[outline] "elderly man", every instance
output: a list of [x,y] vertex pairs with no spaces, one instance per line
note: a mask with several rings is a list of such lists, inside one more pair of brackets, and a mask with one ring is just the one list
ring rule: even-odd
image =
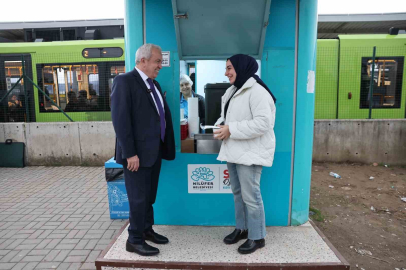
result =
[[169,107],[162,94],[162,90],[158,82],[154,80],[162,67],[162,56],[160,47],[152,44],[145,44],[136,51],[136,66],[134,70],[118,76],[114,79],[111,97],[111,109],[113,125],[116,133],[116,162],[123,165],[125,183],[129,201],[130,211],[128,232],[129,234],[125,250],[144,256],[149,256],[158,254],[160,250],[147,244],[145,240],[158,244],[168,243],[168,239],[153,230],[154,220],[153,204],[155,202],[162,159],[171,160],[175,159],[175,147],[173,127]]

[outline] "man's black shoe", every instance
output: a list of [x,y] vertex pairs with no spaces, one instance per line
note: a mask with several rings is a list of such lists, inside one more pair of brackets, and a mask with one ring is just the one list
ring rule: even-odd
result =
[[136,253],[142,256],[151,256],[156,255],[159,253],[159,249],[151,246],[144,242],[145,243],[139,244],[133,244],[127,241],[126,244],[126,251]]
[[248,231],[246,230],[243,231],[239,229],[235,229],[231,234],[227,235],[224,239],[224,243],[228,244],[232,244],[236,243],[240,240],[243,239],[247,239],[248,235]]
[[149,232],[145,232],[144,235],[145,240],[147,240],[157,244],[165,244],[169,242],[168,238],[153,231],[147,231]]
[[238,248],[238,252],[242,254],[249,254],[254,252],[259,248],[261,248],[265,246],[265,239],[255,240],[246,239],[248,240]]

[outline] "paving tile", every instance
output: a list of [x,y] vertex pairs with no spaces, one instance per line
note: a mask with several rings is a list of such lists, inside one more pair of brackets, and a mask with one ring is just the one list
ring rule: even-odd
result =
[[15,248],[17,250],[30,250],[34,249],[37,245],[38,244],[24,244],[26,245],[22,244],[24,245],[20,245]]
[[56,261],[58,261],[54,259],[58,256],[57,255],[62,251],[58,250],[50,250],[48,254],[44,257],[43,261],[47,262]]
[[91,252],[91,250],[72,250],[71,252],[70,250],[69,256],[88,256]]
[[42,241],[42,239],[26,239],[20,244],[28,244],[26,245],[31,244],[37,244],[37,245],[41,243]]
[[0,250],[0,256],[3,256],[10,252],[10,250]]
[[44,258],[46,256],[26,256],[24,257],[23,257],[21,261],[24,262],[41,262]]
[[62,244],[78,244],[80,241],[80,239],[72,239],[64,238],[66,239],[61,239],[63,240],[59,243]]
[[29,263],[24,262],[22,263],[18,263],[13,266],[14,267],[10,269],[12,270],[21,270]]
[[107,187],[104,180],[104,167],[26,167],[21,169],[7,168],[0,168],[0,181],[2,185],[0,192],[0,268],[19,270],[24,269],[95,269],[94,261],[100,253],[110,242],[119,229],[124,225],[125,221],[115,220],[110,219],[108,207]]
[[42,238],[47,238],[47,236],[51,234],[53,230],[46,230],[43,226],[40,228],[44,230],[42,234],[41,234],[36,238],[44,239]]
[[34,248],[37,249],[43,249],[53,240],[51,239],[44,239],[39,243],[41,244],[39,244]]
[[49,239],[61,239],[66,238],[64,237],[68,234],[51,234],[46,237]]
[[77,238],[82,239],[85,234],[86,236],[86,234],[88,230],[79,230],[77,234],[76,234],[74,238]]
[[8,255],[3,256],[1,260],[0,261],[0,265],[4,263],[10,262],[19,252],[18,250],[13,250],[11,251],[7,254]]
[[38,264],[35,268],[36,269],[56,269],[59,265],[61,263],[57,262],[42,262]]
[[52,260],[57,261],[61,261],[61,262],[65,260],[65,259],[68,255],[70,251],[71,250],[61,250],[57,256]]
[[46,246],[46,249],[53,249],[58,245],[61,240],[62,239],[52,239],[50,243]]
[[113,238],[115,234],[115,230],[106,230],[106,231],[102,236],[101,238],[106,239],[111,239]]
[[29,262],[27,265],[26,264],[22,270],[31,270],[35,269],[35,268],[38,264],[38,262]]
[[91,270],[96,269],[95,263],[94,262],[92,263],[83,263],[80,269],[81,270]]
[[86,262],[95,262],[95,261],[99,255],[100,255],[101,251],[97,251],[93,250],[95,251],[91,251],[89,255],[86,260]]
[[65,258],[64,262],[79,263],[84,263],[86,261],[86,257],[88,256],[69,256]]
[[63,250],[66,249],[71,250],[75,248],[76,244],[59,244],[54,248],[57,249]]
[[7,245],[6,249],[14,249],[24,241],[24,239],[10,239],[11,241],[11,243]]
[[83,238],[84,239],[98,239],[102,238],[103,234],[102,233],[92,234],[88,233],[84,235]]
[[30,255],[44,255],[44,256],[50,253],[51,250],[32,250],[27,254]]
[[31,228],[36,229],[41,229],[41,228],[45,223],[45,221],[36,221],[36,224]]
[[3,270],[8,269],[6,270],[12,269],[15,265],[15,263],[0,263],[0,270]]
[[96,245],[98,243],[98,239],[93,239],[89,241],[85,248],[86,249],[93,249]]
[[9,248],[10,244],[14,242],[14,240],[10,239],[5,240],[1,245],[0,243],[0,249],[11,249]]
[[72,263],[60,263],[58,267],[57,266],[57,270],[65,270],[69,269],[69,268],[71,264]]
[[71,263],[69,266],[69,270],[79,270],[82,264],[80,263]]
[[18,254],[11,259],[10,262],[16,262],[16,263],[21,261],[23,257],[24,259],[24,257],[29,254],[30,250],[21,250]]
[[84,249],[87,244],[88,244],[89,240],[83,239],[79,241],[79,242],[75,247],[75,249]]

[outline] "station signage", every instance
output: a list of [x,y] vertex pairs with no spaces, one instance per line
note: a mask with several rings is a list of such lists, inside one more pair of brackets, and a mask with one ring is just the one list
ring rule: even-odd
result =
[[232,193],[231,189],[229,175],[228,170],[226,164],[188,164],[188,193],[198,193],[202,194],[213,193]]

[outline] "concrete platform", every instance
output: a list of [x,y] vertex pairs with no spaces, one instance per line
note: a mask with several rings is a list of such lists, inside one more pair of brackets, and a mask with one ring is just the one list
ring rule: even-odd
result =
[[152,257],[144,257],[125,251],[125,243],[128,237],[127,224],[121,229],[119,233],[106,249],[102,252],[95,262],[97,269],[110,270],[139,269],[247,269],[295,269],[306,270],[315,269],[319,270],[324,269],[338,270],[343,269],[350,269],[349,263],[345,260],[324,236],[312,222],[296,227],[267,227],[266,246],[252,254],[246,255],[240,255],[237,251],[238,246],[244,242],[242,241],[234,245],[224,245],[223,237],[232,231],[232,227],[182,226],[154,226],[155,231],[168,237],[170,241],[167,245],[152,245],[160,249],[160,254]]

